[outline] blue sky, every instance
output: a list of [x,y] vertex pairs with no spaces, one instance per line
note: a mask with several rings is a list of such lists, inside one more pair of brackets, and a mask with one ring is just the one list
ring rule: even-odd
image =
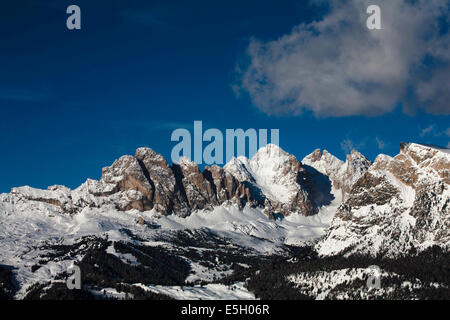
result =
[[[53,184],[63,184],[73,188],[90,178],[99,179],[102,169],[124,154],[134,154],[136,147],[149,146],[169,159],[174,143],[170,141],[171,132],[178,127],[192,128],[194,120],[202,120],[204,128],[269,128],[280,128],[280,146],[300,159],[317,148],[326,149],[342,159],[352,146],[372,160],[380,153],[397,155],[400,141],[412,141],[446,146],[449,141],[449,108],[435,97],[433,89],[442,84],[448,88],[446,68],[448,60],[427,55],[429,61],[414,69],[423,81],[419,83],[410,82],[407,77],[394,83],[388,82],[382,77],[376,78],[375,85],[383,89],[374,101],[373,95],[368,96],[367,105],[348,100],[354,111],[343,114],[324,93],[340,83],[332,83],[327,91],[319,92],[320,102],[309,98],[317,93],[310,90],[321,86],[316,82],[305,84],[307,76],[294,74],[294,88],[289,88],[289,94],[298,89],[293,103],[287,105],[282,91],[273,91],[273,87],[284,90],[279,81],[284,59],[274,61],[271,51],[287,49],[282,36],[301,34],[293,27],[322,20],[340,9],[325,1],[318,5],[305,1],[87,1],[32,1],[19,0],[0,3],[1,66],[0,79],[0,192],[9,192],[11,187],[26,185],[43,188]],[[72,4],[80,5],[82,12],[82,31],[69,31],[66,27],[66,7]],[[302,47],[291,51],[277,51],[281,57],[293,58],[300,62],[311,58]],[[448,10],[440,18],[440,36],[446,36]],[[256,69],[270,84],[263,84],[253,76]],[[411,95],[398,95],[404,82]],[[266,48],[255,52],[250,51],[252,43]],[[320,37],[307,48],[315,48],[322,41]],[[338,76],[342,70],[332,69],[332,75]],[[347,70],[354,68],[343,61]],[[256,65],[256,61],[263,61],[266,65]],[[444,56],[448,53],[448,47],[444,47]]]

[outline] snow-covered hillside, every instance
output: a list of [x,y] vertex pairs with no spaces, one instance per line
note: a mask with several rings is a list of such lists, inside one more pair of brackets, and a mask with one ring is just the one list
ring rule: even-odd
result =
[[318,249],[321,255],[348,254],[360,254],[397,256],[406,255],[413,251],[421,251],[434,245],[449,248],[450,242],[450,155],[444,150],[417,144],[403,144],[399,155],[393,158],[384,155],[380,155],[366,173],[353,185],[349,194],[339,208],[325,239],[318,244]]

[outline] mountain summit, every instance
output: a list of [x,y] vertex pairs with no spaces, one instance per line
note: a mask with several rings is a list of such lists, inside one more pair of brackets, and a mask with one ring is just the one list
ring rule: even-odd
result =
[[289,154],[274,144],[270,144],[260,149],[250,160],[244,157],[235,158],[225,165],[224,170],[230,173],[237,178],[240,182],[249,187],[253,194],[259,205],[263,205],[266,212],[270,214],[276,212],[284,215],[288,215],[292,213],[298,213],[307,216],[317,213],[317,209],[314,205],[307,182],[309,178],[305,169],[295,156]]

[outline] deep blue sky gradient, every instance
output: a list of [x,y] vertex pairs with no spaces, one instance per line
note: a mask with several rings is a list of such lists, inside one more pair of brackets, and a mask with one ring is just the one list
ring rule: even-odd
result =
[[[236,97],[231,87],[236,80],[235,66],[246,61],[245,51],[252,36],[267,41],[287,33],[296,25],[318,19],[326,12],[326,8],[310,7],[306,1],[84,1],[16,0],[1,2],[0,7],[0,113],[0,192],[9,192],[11,187],[25,185],[43,188],[53,184],[63,184],[73,188],[90,178],[99,179],[102,169],[124,154],[134,154],[136,147],[149,146],[169,159],[174,143],[170,141],[170,134],[176,127],[192,128],[194,120],[202,120],[204,128],[269,128],[280,128],[280,146],[300,159],[317,148],[324,148],[342,159],[346,156],[340,144],[348,139],[371,160],[380,152],[394,155],[398,153],[400,141],[409,141],[446,145],[449,137],[441,133],[449,127],[449,117],[423,114],[405,115],[400,106],[392,113],[379,117],[354,117],[317,119],[311,114],[293,117],[267,116],[252,105],[248,96]],[[66,30],[66,7],[75,3],[82,8],[82,31]],[[421,137],[421,131],[431,125],[435,127],[432,133]],[[377,149],[376,136],[387,144],[384,150]]]

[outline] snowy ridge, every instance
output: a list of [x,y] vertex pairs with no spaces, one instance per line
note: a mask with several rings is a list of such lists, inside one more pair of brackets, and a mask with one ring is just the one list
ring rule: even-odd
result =
[[[317,212],[313,207],[311,201],[309,192],[303,183],[306,178],[305,176],[306,172],[302,165],[295,156],[289,154],[276,145],[270,144],[260,149],[250,160],[245,157],[234,158],[224,166],[224,170],[230,173],[241,182],[245,182],[251,184],[253,188],[260,191],[265,200],[269,201],[271,207],[287,216],[292,213],[299,213],[303,215],[311,215]],[[298,206],[298,202],[302,202],[304,206]]]
[[328,151],[324,150],[323,154],[319,148],[303,159],[302,163],[316,170],[330,179],[333,185],[334,189],[342,191],[340,192],[343,199],[345,194],[349,192],[353,184],[368,170],[372,163],[356,150],[352,150],[351,154],[347,155],[345,163],[329,153]]
[[255,296],[245,288],[244,283],[237,283],[230,286],[219,284],[210,284],[203,286],[184,287],[176,286],[171,287],[157,286],[146,286],[142,284],[136,284],[145,290],[146,290],[167,295],[178,300],[190,300],[194,299],[205,300],[255,300]]
[[434,245],[449,248],[450,244],[450,195],[449,178],[450,158],[449,154],[440,150],[416,144],[402,144],[401,153],[393,158],[383,155],[378,157],[372,167],[354,185],[349,196],[339,208],[325,239],[317,245],[320,254],[324,256],[333,255],[344,253],[348,255],[355,253],[361,254],[395,256],[407,255],[411,250],[422,251]]
[[269,144],[258,151],[250,160],[245,157],[234,158],[224,166],[224,169],[232,174],[241,181],[247,181],[253,183],[260,188],[265,195],[270,199],[284,203],[289,202],[298,190],[296,186],[290,183],[295,177],[284,175],[283,171],[293,157],[275,145]]

